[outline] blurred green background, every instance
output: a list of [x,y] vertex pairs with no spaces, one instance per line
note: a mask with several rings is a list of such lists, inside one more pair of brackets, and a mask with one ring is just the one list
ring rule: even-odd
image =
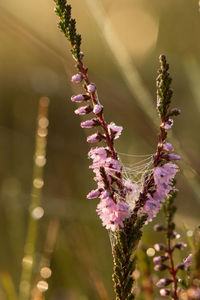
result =
[[[92,172],[88,168],[89,162],[87,158],[89,147],[86,142],[86,133],[79,127],[80,119],[72,113],[76,106],[70,102],[71,95],[81,91],[69,82],[75,70],[67,41],[57,28],[53,1],[1,0],[0,5],[0,136],[0,182],[1,186],[0,217],[0,274],[10,274],[17,289],[20,281],[21,265],[27,228],[32,180],[36,123],[39,99],[44,96],[50,98],[47,150],[47,162],[44,173],[44,185],[42,203],[45,213],[39,223],[36,262],[42,257],[48,230],[56,227],[56,241],[53,245],[50,256],[52,275],[48,280],[49,288],[45,295],[45,299],[60,300],[113,299],[111,274],[112,270],[111,248],[107,232],[102,226],[95,211],[97,200],[86,200],[86,195],[95,185],[92,180]],[[154,152],[157,141],[157,132],[151,118],[147,114],[156,103],[155,79],[157,75],[158,57],[162,52],[167,56],[173,81],[174,95],[172,103],[182,111],[181,116],[176,119],[173,132],[178,142],[178,147],[184,152],[183,159],[180,163],[182,174],[178,176],[178,187],[180,191],[177,201],[177,224],[180,230],[186,225],[193,230],[199,223],[200,199],[199,155],[200,147],[200,114],[200,17],[197,0],[184,1],[132,0],[97,0],[105,12],[104,25],[97,26],[97,21],[101,20],[101,10],[92,7],[96,1],[88,0],[71,0],[73,15],[78,21],[77,26],[83,38],[82,50],[86,53],[84,60],[89,69],[90,78],[97,84],[99,96],[105,108],[105,117],[107,121],[113,121],[124,127],[123,136],[115,143],[118,151],[133,154],[148,154]],[[149,248],[159,236],[152,236],[152,223],[145,230],[143,241]],[[128,64],[123,66],[122,56],[125,48],[129,59]],[[1,300],[7,299],[2,285],[0,295]],[[33,283],[39,271],[35,266]],[[119,57],[122,65],[120,68],[115,56]],[[142,98],[147,102],[141,106]],[[124,48],[120,48],[119,40]],[[132,73],[130,83],[128,77]]]

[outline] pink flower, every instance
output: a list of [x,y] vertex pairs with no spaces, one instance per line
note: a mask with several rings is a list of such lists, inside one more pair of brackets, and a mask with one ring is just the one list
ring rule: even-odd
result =
[[159,185],[164,183],[166,184],[170,184],[173,179],[175,175],[179,170],[178,166],[174,164],[170,163],[167,163],[160,167],[156,167],[154,170],[154,178],[155,184],[159,186]]
[[174,149],[171,143],[167,143],[167,142],[163,144],[163,146],[164,150],[169,151],[173,151]]
[[101,193],[99,190],[100,189],[95,189],[97,190],[92,190],[87,196],[88,199],[91,199],[99,197]]
[[92,83],[88,85],[87,88],[88,92],[91,93],[95,92],[96,88],[96,85],[93,83]]
[[172,153],[173,154],[169,154],[168,156],[169,160],[175,161],[180,160],[180,156]]
[[80,126],[83,128],[92,128],[99,125],[99,121],[96,119],[90,119],[92,120],[87,120],[81,123]]
[[123,223],[126,218],[130,217],[129,206],[129,205],[123,202],[121,202],[117,204],[114,202],[112,198],[106,198],[99,203],[97,207],[97,213],[98,213],[103,224],[106,228],[107,229],[109,229],[114,232],[114,231],[119,230],[119,227],[123,227],[125,223]]
[[103,137],[102,136],[99,132],[93,134],[89,136],[88,135],[87,142],[89,143],[93,143],[100,142],[101,141]]
[[138,187],[138,186],[137,184],[133,184],[130,180],[126,180],[124,183],[124,185],[126,189],[127,194],[132,195],[137,191]]
[[105,161],[107,157],[108,153],[108,151],[103,147],[96,147],[98,148],[93,148],[89,151],[88,156],[92,159],[93,159],[94,162],[96,162],[100,160],[104,160]]
[[73,96],[71,98],[72,103],[73,102],[78,102],[78,103],[89,100],[90,98],[90,96],[86,94],[85,95],[81,94]]
[[82,106],[75,110],[75,114],[80,115],[84,115],[89,113],[93,110],[92,109],[90,105],[85,105],[87,106]]
[[103,106],[99,104],[96,104],[93,109],[93,113],[96,114],[100,114],[98,113],[102,112],[103,108]]
[[172,129],[171,128],[173,125],[173,121],[174,120],[170,119],[165,122],[161,124],[161,127],[166,130]]
[[80,83],[82,81],[83,77],[81,73],[79,73],[72,76],[72,82],[75,83]]
[[191,254],[189,254],[187,258],[184,260],[185,268],[188,269],[192,261],[193,255]]
[[121,126],[116,126],[114,122],[111,122],[108,126],[108,130],[111,136],[115,139],[119,138],[120,135],[123,129],[123,127]]

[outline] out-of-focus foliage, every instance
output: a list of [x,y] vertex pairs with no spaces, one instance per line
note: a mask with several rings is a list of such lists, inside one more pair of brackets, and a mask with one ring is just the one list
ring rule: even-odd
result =
[[[7,282],[17,288],[19,284],[24,245],[28,219],[28,211],[31,192],[37,111],[40,97],[46,96],[50,98],[49,117],[49,132],[47,146],[47,160],[44,177],[45,183],[42,200],[45,213],[39,224],[39,236],[35,261],[39,262],[44,252],[48,229],[51,223],[59,227],[57,231],[57,241],[54,251],[50,254],[52,275],[48,280],[49,288],[44,297],[51,300],[62,299],[112,299],[112,264],[110,244],[106,231],[102,228],[96,213],[96,200],[87,200],[84,196],[92,189],[92,173],[88,168],[88,161],[87,157],[88,147],[83,131],[79,127],[80,119],[72,114],[75,106],[69,101],[71,94],[79,92],[78,88],[74,92],[70,80],[74,68],[68,46],[62,34],[58,32],[56,24],[57,20],[53,10],[53,1],[0,0],[0,37],[1,41],[0,54],[0,144],[0,182],[1,186],[0,217],[0,274],[9,274]],[[173,99],[174,105],[181,108],[182,114],[177,120],[173,130],[197,174],[196,178],[200,185],[199,166],[200,141],[199,137],[200,87],[200,40],[199,36],[200,18],[197,0],[186,1],[104,0],[102,2],[114,30],[130,54],[132,62],[138,71],[145,86],[152,96],[152,101],[156,102],[155,89],[155,80],[159,53],[165,53],[168,58],[173,79],[174,94]],[[97,84],[99,95],[104,106],[106,119],[111,120],[124,127],[123,135],[117,145],[119,152],[138,154],[146,154],[153,153],[156,144],[157,134],[153,125],[131,94],[107,45],[104,37],[95,22],[95,13],[91,13],[85,1],[72,0],[73,14],[78,20],[78,29],[83,38],[83,48],[91,79]],[[177,226],[182,227],[183,221],[191,230],[198,224],[200,199],[182,175],[178,177],[179,194],[178,199]],[[143,241],[149,247],[154,244],[158,236],[152,234],[152,228],[150,224],[145,230]],[[1,285],[0,296],[2,300],[6,299]],[[184,173],[184,160],[179,165]],[[39,272],[38,267],[34,269],[35,275]],[[194,177],[191,172],[190,181]]]

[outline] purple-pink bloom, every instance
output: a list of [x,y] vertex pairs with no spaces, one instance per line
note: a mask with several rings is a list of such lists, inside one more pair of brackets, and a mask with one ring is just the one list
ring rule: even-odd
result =
[[161,297],[162,296],[166,296],[171,294],[171,291],[168,289],[161,289],[160,292]]
[[93,110],[92,109],[90,105],[85,105],[87,106],[82,106],[77,109],[73,112],[75,112],[75,114],[80,115],[84,115],[89,113]]
[[115,231],[119,229],[119,227],[123,227],[124,225],[123,223],[126,218],[130,217],[129,206],[129,205],[123,202],[121,202],[117,204],[114,202],[112,198],[106,198],[99,203],[97,207],[97,213],[98,213],[103,224],[106,228],[107,229],[109,229],[114,232]]
[[133,184],[129,179],[125,181],[124,184],[124,185],[126,189],[127,194],[132,195],[137,191],[138,187],[138,186],[137,184]]
[[101,193],[99,189],[95,189],[97,190],[92,190],[87,196],[88,199],[91,199],[99,197]]
[[189,254],[187,258],[185,258],[184,262],[186,270],[187,269],[188,269],[192,261],[193,255],[191,254]]
[[111,136],[115,138],[114,139],[120,138],[119,137],[123,129],[123,127],[121,126],[116,126],[114,122],[111,122],[108,126],[108,130]]
[[99,104],[96,104],[93,109],[93,113],[96,114],[100,114],[98,113],[102,112],[103,108],[103,106]]
[[106,160],[106,159],[108,155],[108,151],[103,147],[96,147],[98,148],[93,148],[89,151],[88,156],[92,159],[93,159],[94,162],[96,162],[100,160]]
[[72,96],[71,99],[72,102],[83,102],[85,99],[84,95],[80,94],[78,95]]
[[173,125],[173,120],[172,119],[168,119],[167,121],[161,124],[161,127],[166,130],[170,130]]
[[87,142],[89,143],[93,143],[100,142],[102,139],[102,135],[98,132],[93,134],[89,136],[88,135]]
[[80,126],[83,128],[92,128],[99,125],[99,123],[98,119],[90,119],[92,120],[87,120],[83,122],[81,122]]
[[174,161],[180,160],[180,156],[172,153],[170,154],[168,154],[168,159]]
[[96,85],[93,83],[92,83],[88,85],[87,88],[88,92],[91,93],[95,92],[96,88]]
[[82,81],[83,77],[81,73],[79,73],[72,76],[72,82],[75,83],[80,83]]
[[171,143],[170,143],[167,142],[163,144],[163,146],[164,150],[169,151],[173,151],[174,149]]

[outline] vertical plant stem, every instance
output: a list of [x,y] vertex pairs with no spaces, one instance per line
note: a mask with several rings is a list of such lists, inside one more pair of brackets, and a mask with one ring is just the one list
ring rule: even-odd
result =
[[38,120],[36,132],[35,143],[34,165],[33,170],[33,176],[31,196],[29,208],[29,214],[28,227],[25,241],[24,256],[22,260],[22,270],[19,288],[19,300],[30,300],[31,289],[32,273],[34,262],[35,257],[34,257],[37,239],[38,229],[38,220],[42,217],[44,212],[41,206],[41,200],[42,188],[44,184],[43,176],[44,166],[46,162],[46,149],[47,137],[48,117],[48,113],[49,99],[46,97],[42,97],[39,102]]
[[168,222],[167,231],[167,246],[168,254],[170,265],[170,271],[172,276],[173,284],[173,298],[174,300],[178,300],[177,290],[177,286],[176,273],[174,265],[173,257],[172,253],[173,253],[171,246],[171,237],[170,239],[171,233],[170,225]]

